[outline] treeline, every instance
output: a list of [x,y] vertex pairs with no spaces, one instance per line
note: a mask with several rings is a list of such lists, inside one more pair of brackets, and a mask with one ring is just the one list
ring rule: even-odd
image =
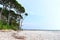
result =
[[21,29],[21,25],[20,27],[21,23],[20,25],[21,20],[25,19],[23,17],[23,15],[27,16],[29,14],[25,13],[25,9],[22,5],[17,2],[17,0],[0,0],[0,4],[4,7],[0,7],[0,29],[10,29],[17,30]]

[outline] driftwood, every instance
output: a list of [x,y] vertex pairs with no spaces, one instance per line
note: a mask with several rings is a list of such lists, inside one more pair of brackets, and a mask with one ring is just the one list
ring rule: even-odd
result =
[[27,37],[20,35],[22,36],[20,36],[15,33],[12,35],[12,36],[17,39],[25,39]]

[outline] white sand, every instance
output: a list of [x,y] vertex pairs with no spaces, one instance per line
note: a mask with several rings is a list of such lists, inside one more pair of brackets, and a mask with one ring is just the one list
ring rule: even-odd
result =
[[[60,40],[60,31],[18,31],[20,32],[12,31],[13,30],[5,32],[0,31],[0,40]],[[15,36],[17,36],[18,34],[18,37],[21,36],[19,37],[24,36],[26,38],[24,39],[18,39],[14,37]],[[17,33],[15,34],[13,33]],[[12,35],[14,34],[14,36]]]

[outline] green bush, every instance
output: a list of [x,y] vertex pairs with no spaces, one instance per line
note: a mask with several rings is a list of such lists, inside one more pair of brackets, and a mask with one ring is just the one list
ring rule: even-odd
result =
[[13,25],[8,25],[8,23],[6,22],[0,21],[0,30],[6,30],[7,28],[7,30],[11,29],[14,30],[18,30],[18,27]]
[[0,21],[0,29],[1,31],[3,24],[2,26],[2,21]]

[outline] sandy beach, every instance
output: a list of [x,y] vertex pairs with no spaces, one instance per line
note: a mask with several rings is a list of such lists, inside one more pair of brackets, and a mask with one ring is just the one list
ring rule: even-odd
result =
[[60,31],[17,31],[19,32],[11,30],[9,31],[5,31],[5,32],[0,30],[0,40],[60,40]]

